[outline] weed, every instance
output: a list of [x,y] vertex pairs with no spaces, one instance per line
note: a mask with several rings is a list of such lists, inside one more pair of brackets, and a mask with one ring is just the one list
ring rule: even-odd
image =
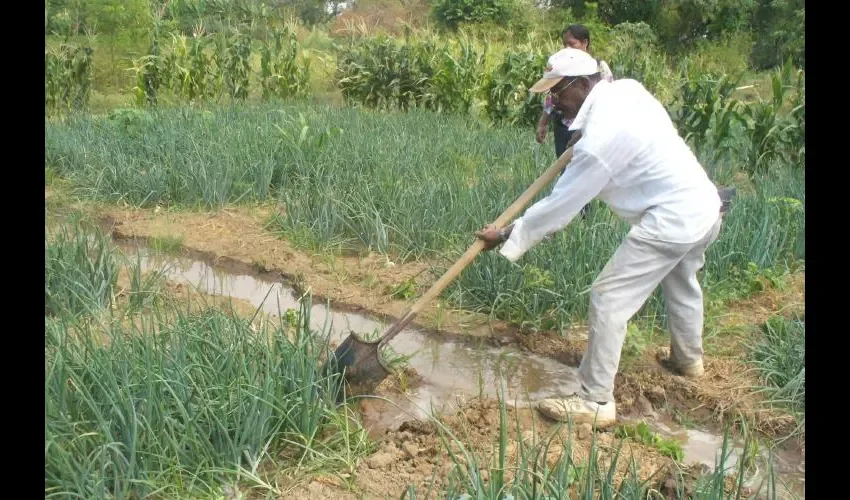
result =
[[629,424],[624,424],[615,428],[615,435],[620,438],[630,438],[640,443],[654,447],[660,451],[663,455],[668,456],[679,462],[684,459],[684,452],[681,446],[677,441],[670,439],[665,439],[661,435],[650,430],[646,422],[641,422],[635,425]]
[[389,289],[389,295],[393,298],[407,300],[416,295],[416,283],[414,278],[410,278]]
[[166,236],[156,236],[149,239],[147,243],[147,246],[157,253],[175,253],[179,251],[183,248],[183,240],[182,236],[164,235]]

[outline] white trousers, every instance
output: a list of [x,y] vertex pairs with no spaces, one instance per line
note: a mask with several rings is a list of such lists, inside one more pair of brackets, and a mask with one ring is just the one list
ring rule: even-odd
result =
[[703,295],[696,273],[705,264],[705,250],[717,239],[721,225],[721,217],[701,240],[690,244],[677,244],[638,238],[630,232],[597,278],[591,289],[589,315],[589,342],[579,368],[581,387],[580,396],[589,401],[602,402],[613,401],[614,380],[617,372],[629,320],[637,313],[659,284],[662,288],[671,336],[671,355],[675,363],[688,364],[702,359],[703,307]]

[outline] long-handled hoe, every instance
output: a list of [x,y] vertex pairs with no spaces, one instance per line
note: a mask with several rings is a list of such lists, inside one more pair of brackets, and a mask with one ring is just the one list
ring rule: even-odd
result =
[[[371,393],[392,371],[380,354],[380,349],[404,329],[425,306],[436,297],[467,267],[484,248],[484,241],[477,239],[466,252],[430,288],[425,294],[412,305],[403,317],[395,322],[376,340],[368,341],[358,338],[353,331],[336,350],[325,369],[344,373],[345,379],[351,387],[349,394],[362,394]],[[556,178],[569,162],[574,148],[570,147],[512,204],[497,218],[493,225],[501,229],[510,221],[540,192],[542,188]]]
[[[442,292],[475,258],[484,248],[484,241],[477,239],[466,251],[423,296],[412,305],[403,317],[395,322],[376,340],[368,341],[359,338],[352,332],[335,351],[325,368],[326,373],[342,372],[351,389],[348,394],[370,394],[392,371],[380,354],[380,349],[404,329],[425,306]],[[568,164],[572,156],[573,148],[569,147],[527,190],[497,218],[494,224],[497,228],[502,228],[510,221],[539,193],[542,188],[556,178]],[[735,187],[718,189],[723,204],[720,212],[725,213],[736,193]]]

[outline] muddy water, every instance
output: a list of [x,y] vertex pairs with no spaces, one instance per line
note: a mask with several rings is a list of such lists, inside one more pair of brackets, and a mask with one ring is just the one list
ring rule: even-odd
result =
[[[404,395],[396,394],[365,402],[361,405],[365,425],[377,433],[389,428],[394,428],[406,420],[426,417],[434,411],[450,412],[455,401],[477,396],[495,397],[500,390],[499,376],[504,377],[508,403],[518,406],[526,406],[532,401],[547,397],[570,394],[577,388],[576,369],[542,356],[489,345],[472,339],[464,341],[442,337],[438,334],[408,329],[396,336],[389,344],[399,354],[410,356],[409,364],[421,378]],[[292,289],[279,282],[264,280],[248,274],[234,274],[212,267],[201,261],[171,256],[156,256],[144,249],[122,245],[125,250],[139,255],[144,271],[164,269],[167,279],[194,287],[206,293],[231,297],[249,302],[267,313],[278,315],[289,309],[299,310],[299,301]],[[723,444],[723,436],[681,427],[669,421],[654,419],[647,422],[653,430],[682,444],[685,464],[703,464],[713,470],[718,461]],[[314,303],[311,310],[311,328],[327,333],[332,344],[337,344],[352,331],[362,334],[378,333],[389,326],[364,315],[330,309],[326,304]],[[773,455],[776,471],[795,493],[797,498],[803,498],[804,468],[798,455]],[[743,450],[741,442],[733,442],[728,445],[725,467],[732,473]],[[757,488],[765,476],[764,460],[757,460],[758,466],[749,479],[749,486]]]
[[[507,399],[520,406],[539,399],[573,392],[576,388],[576,370],[548,358],[485,344],[481,341],[448,339],[435,334],[408,329],[398,334],[389,344],[399,355],[410,356],[409,365],[421,377],[406,394],[387,396],[391,401],[372,401],[364,404],[366,425],[378,429],[391,428],[412,417],[421,418],[429,415],[432,405],[442,410],[442,402],[450,403],[458,398],[481,395],[495,397],[499,388],[499,374],[504,375]],[[288,309],[299,310],[299,302],[292,290],[281,283],[261,280],[253,276],[229,274],[213,268],[201,261],[184,258],[155,256],[140,248],[139,253],[144,271],[164,269],[167,279],[189,285],[207,293],[232,297],[246,301],[270,314],[282,314]],[[352,331],[362,334],[379,333],[389,326],[359,314],[335,311],[320,303],[313,303],[311,310],[311,327],[328,335],[331,342],[337,344]]]
[[744,448],[744,443],[738,439],[729,439],[724,448],[724,436],[711,433],[696,429],[687,429],[667,419],[659,418],[647,422],[651,429],[667,439],[672,439],[681,444],[684,454],[683,463],[702,465],[713,471],[721,461],[728,475],[738,471],[740,458],[746,453],[751,454],[753,464],[746,479],[745,486],[757,491],[765,491],[770,481],[768,474],[768,463],[771,463],[775,477],[776,498],[804,498],[805,474],[804,464],[799,454],[793,451],[775,451],[771,454],[763,449]]

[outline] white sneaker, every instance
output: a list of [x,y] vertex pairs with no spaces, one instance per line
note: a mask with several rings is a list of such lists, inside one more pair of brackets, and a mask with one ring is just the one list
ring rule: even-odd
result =
[[691,363],[681,363],[674,361],[671,357],[671,352],[670,348],[665,347],[659,349],[657,357],[659,362],[664,366],[680,375],[690,378],[698,378],[704,375],[704,367],[702,359]]
[[612,426],[616,423],[616,405],[613,401],[600,405],[599,403],[585,400],[576,394],[564,399],[544,399],[538,405],[539,412],[556,421],[566,422],[571,419],[574,425],[587,423],[598,428],[604,428]]

